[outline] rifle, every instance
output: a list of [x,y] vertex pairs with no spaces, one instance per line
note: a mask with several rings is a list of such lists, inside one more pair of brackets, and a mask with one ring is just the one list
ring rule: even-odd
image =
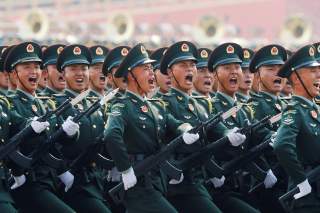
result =
[[[64,130],[61,126],[59,129],[49,136],[49,138],[41,144],[39,148],[32,154],[33,163],[37,162],[40,159],[46,159],[50,158],[50,153],[48,153],[50,149],[54,144],[60,137],[60,136],[64,134]],[[114,96],[118,91],[118,89],[115,89],[108,94],[106,95],[100,100],[95,101],[91,106],[81,113],[77,114],[72,120],[74,121],[72,122],[79,122],[79,121],[82,117],[91,115],[93,113],[97,110],[102,106],[106,104],[109,100],[113,98]],[[48,162],[48,159],[44,161]],[[54,163],[52,164],[50,165],[54,165]],[[52,167],[56,167],[58,166],[54,166]]]
[[[193,153],[187,157],[176,163],[177,166],[183,170],[185,170],[191,167],[195,167],[200,165],[207,164],[208,159],[209,160],[216,150],[219,150],[230,143],[226,135],[225,137],[221,138],[214,142],[209,144],[198,151],[194,153]],[[248,134],[252,131],[255,131],[268,125],[270,125],[270,120],[271,116],[266,116],[266,117],[259,121],[255,123],[249,125],[238,130],[236,131],[242,134]]]
[[[28,125],[16,134],[11,138],[9,140],[0,150],[0,160],[1,160],[7,156],[13,161],[19,165],[21,165],[25,168],[29,168],[31,165],[31,158],[24,155],[18,150],[16,150],[16,149],[23,140],[21,139],[25,138],[34,133],[33,129],[32,129],[31,125]],[[44,115],[38,118],[37,120],[41,122],[43,122],[47,120],[52,116],[54,115],[58,116],[62,114],[65,110],[72,106],[73,106],[82,100],[87,96],[89,92],[85,91],[78,95],[78,96],[71,100],[70,98],[68,99],[55,109],[56,110],[49,111]]]
[[[281,205],[286,212],[290,212],[293,206],[293,196],[301,191],[299,189],[297,186],[290,190],[279,198],[279,201]],[[307,173],[307,178],[310,183],[311,184],[320,180],[320,166],[317,166],[312,170]]]
[[[181,135],[173,140],[168,144],[159,152],[155,154],[149,156],[132,167],[135,172],[136,177],[140,177],[145,174],[152,169],[159,165],[164,165],[167,160],[171,155],[175,149],[183,143],[182,135]],[[201,123],[194,128],[189,131],[193,133],[197,133],[204,129],[210,129],[218,123],[225,120],[238,111],[242,106],[242,104],[232,108],[224,113],[220,112],[206,121]],[[115,203],[120,203],[123,199],[125,192],[124,187],[122,182],[109,190],[109,194]]]

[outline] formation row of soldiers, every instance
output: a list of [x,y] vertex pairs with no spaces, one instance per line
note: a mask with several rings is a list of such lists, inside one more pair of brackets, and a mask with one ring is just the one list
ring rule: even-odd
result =
[[[273,44],[263,47],[255,52],[234,43],[225,43],[212,50],[205,48],[198,49],[189,41],[180,41],[167,48],[163,48],[149,52],[142,43],[132,47],[120,46],[110,50],[102,46],[86,47],[82,45],[53,45],[42,49],[37,43],[27,42],[3,48],[0,60],[1,114],[0,133],[1,141],[0,154],[15,142],[13,138],[27,127],[33,129],[30,133],[21,137],[17,146],[1,158],[0,179],[0,212],[197,212],[320,212],[320,203],[316,181],[309,181],[308,172],[319,165],[320,112],[316,102],[320,89],[320,44],[306,45],[291,55],[283,46]],[[234,170],[229,171],[225,165],[267,141],[267,149],[245,163],[236,161]],[[148,169],[142,168],[144,162],[171,146],[177,138],[179,143],[166,159]],[[290,207],[283,209],[277,198],[296,186],[299,190],[294,194]],[[114,202],[108,191],[121,183],[125,191],[120,204]],[[26,161],[31,159],[31,166],[26,166],[11,153],[20,153]],[[255,124],[263,123],[267,115],[274,116],[260,128],[247,128]],[[206,121],[221,114],[219,121],[206,128]],[[180,163],[199,152],[200,156],[186,164]],[[213,144],[216,148],[209,154],[200,154]],[[280,93],[286,87],[293,89],[285,95]],[[40,92],[39,86],[45,78],[47,83]],[[46,156],[56,159],[59,164],[53,164]],[[72,98],[72,104],[59,109]],[[167,173],[168,167],[179,175]]]

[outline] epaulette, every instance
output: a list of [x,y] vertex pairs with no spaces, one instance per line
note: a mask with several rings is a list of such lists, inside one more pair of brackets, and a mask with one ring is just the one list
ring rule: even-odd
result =
[[250,96],[253,98],[262,98],[263,96],[257,93],[250,93]]
[[157,102],[157,104],[160,104],[164,109],[167,105],[166,102],[161,99],[157,98],[151,98],[146,100],[149,100],[147,101],[153,102]]
[[11,108],[11,105],[9,101],[6,96],[0,95],[0,101],[4,103],[8,108]]
[[37,99],[44,100],[50,99],[53,97],[47,96],[36,96]]

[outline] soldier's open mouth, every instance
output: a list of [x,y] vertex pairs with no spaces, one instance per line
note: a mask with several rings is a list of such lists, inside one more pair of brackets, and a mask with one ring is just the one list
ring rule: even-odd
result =
[[204,80],[204,85],[210,86],[211,85],[211,81],[210,80],[206,80],[205,82]]
[[30,77],[28,80],[30,81],[28,82],[35,83],[37,82],[37,78],[35,77]]
[[280,79],[276,79],[275,81],[274,79],[274,84],[281,84],[282,80]]
[[192,82],[193,78],[193,76],[191,75],[187,75],[185,78],[186,80]]
[[84,79],[80,78],[82,79],[76,79],[76,82],[79,83],[83,83]]
[[253,82],[250,80],[245,80],[246,85],[247,84],[251,84]]
[[154,82],[154,80],[153,79],[149,79],[148,82],[149,84],[153,84]]
[[103,81],[105,81],[105,76],[100,76],[100,80]]
[[230,84],[235,85],[233,84],[237,84],[237,78],[232,78],[229,80]]
[[58,79],[59,82],[65,82],[65,80],[61,75]]
[[313,84],[319,91],[320,89],[320,83],[318,82]]

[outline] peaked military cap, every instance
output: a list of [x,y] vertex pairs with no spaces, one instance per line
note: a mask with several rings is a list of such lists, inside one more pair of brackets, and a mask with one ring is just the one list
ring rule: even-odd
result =
[[50,46],[46,48],[43,52],[43,58],[42,56],[43,61],[43,65],[44,67],[48,65],[53,65],[57,63],[57,59],[59,55],[62,51],[65,46],[65,45],[60,44],[57,44]]
[[123,60],[119,66],[119,67],[116,73],[115,72],[115,77],[126,77],[129,71],[133,69],[133,68],[137,66],[154,62],[154,60],[150,59],[145,47],[143,44],[139,43],[130,50],[127,55]]
[[3,72],[4,71],[3,67],[3,63],[2,56],[3,52],[9,47],[7,46],[0,46],[0,72]]
[[192,43],[188,41],[180,41],[170,46],[165,53],[162,58],[160,64],[160,69],[161,73],[166,74],[167,74],[167,69],[171,67],[174,64],[181,61],[192,60],[196,62],[197,62],[197,55],[198,55],[196,46]]
[[4,62],[4,69],[9,72],[12,71],[17,64],[27,62],[39,62],[41,65],[42,59],[42,53],[41,48],[37,43],[31,42],[26,42],[18,44],[11,49],[10,50],[7,55]]
[[91,64],[103,63],[106,56],[109,50],[109,49],[101,45],[95,45],[97,46],[93,46],[88,49],[90,50],[92,59]]
[[116,47],[107,53],[106,57],[104,61],[102,70],[104,75],[106,76],[113,68],[119,66],[123,59],[128,55],[129,51],[131,48],[128,46],[119,46],[117,47]]
[[161,48],[160,48],[154,51],[150,56],[151,60],[152,59],[156,61],[153,63],[154,70],[159,69],[160,67],[160,62],[163,56],[168,48],[167,47],[163,47]]
[[287,52],[285,48],[279,45],[273,44],[271,44],[263,47],[256,52],[253,57],[250,63],[249,68],[250,72],[254,73],[255,72],[256,72],[258,68],[264,65],[282,65],[287,59]]
[[313,46],[314,46],[316,51],[315,52],[315,56],[316,60],[320,63],[320,42],[316,42],[318,43],[314,43]]
[[206,48],[199,48],[198,51],[197,66],[196,64],[197,68],[204,68],[208,66],[208,62],[209,56],[210,55],[212,51],[210,49]]
[[310,45],[306,45],[293,54],[285,63],[280,69],[278,73],[278,76],[288,78],[292,73],[294,71],[304,67],[311,67],[320,66],[320,63],[316,60],[315,55],[316,50],[314,46]]
[[7,71],[4,66],[4,63],[6,58],[8,54],[15,45],[13,45],[8,47],[4,49],[3,50],[3,51],[0,58],[0,71],[4,71],[8,72],[12,70],[9,70]]
[[249,68],[249,65],[254,54],[254,51],[248,48],[243,48],[243,58],[241,66],[243,68]]
[[61,52],[58,57],[57,62],[57,67],[58,71],[62,72],[62,71],[66,66],[76,64],[83,64],[90,65],[91,61],[91,55],[89,50],[86,46],[77,44],[73,44],[75,45],[70,45],[65,47]]
[[234,43],[224,43],[215,48],[212,52],[209,57],[208,63],[208,67],[209,71],[213,72],[216,68],[217,66],[222,65],[233,63],[242,63],[243,55],[243,51],[242,47],[238,44]]

